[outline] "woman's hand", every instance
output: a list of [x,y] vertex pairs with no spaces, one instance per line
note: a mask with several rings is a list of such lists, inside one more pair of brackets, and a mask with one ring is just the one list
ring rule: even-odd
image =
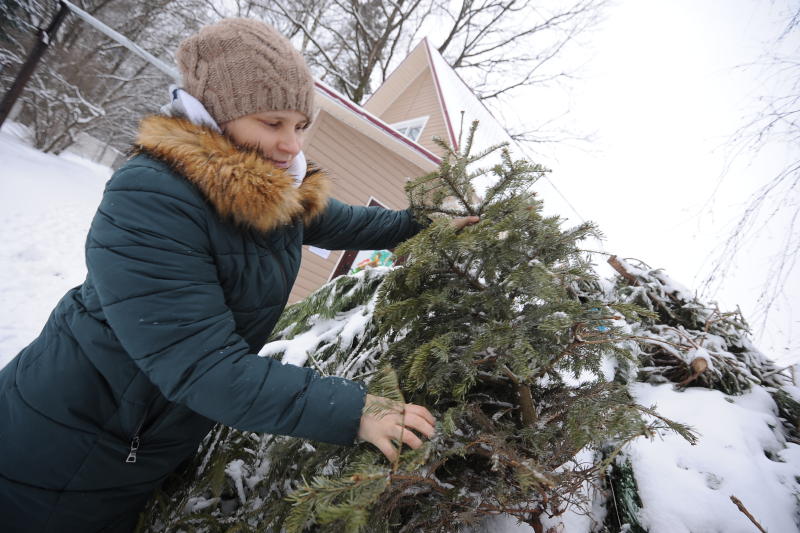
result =
[[[392,441],[405,443],[413,449],[419,448],[422,444],[421,439],[414,433],[412,429],[429,438],[434,435],[435,418],[426,408],[412,404],[404,404],[380,397],[367,394],[358,433],[358,437],[374,445],[391,461],[397,460],[399,449],[393,445]],[[375,412],[377,407],[381,407],[381,412]]]
[[458,231],[462,229],[467,226],[475,224],[481,220],[478,216],[469,216],[453,219],[451,222],[454,228]]

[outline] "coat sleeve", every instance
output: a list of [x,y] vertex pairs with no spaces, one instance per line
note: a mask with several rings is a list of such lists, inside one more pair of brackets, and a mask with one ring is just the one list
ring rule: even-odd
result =
[[328,249],[352,249],[357,250],[388,249],[393,248],[403,241],[413,236],[426,226],[415,220],[410,210],[390,210],[375,206],[369,207],[348,205],[331,198],[326,209],[305,228],[304,243]]
[[321,377],[314,371],[253,354],[242,337],[236,333],[233,315],[227,306],[210,245],[207,228],[209,211],[192,186],[149,166],[122,169],[108,185],[88,236],[86,255],[89,277],[95,286],[108,324],[129,356],[170,401],[181,403],[203,416],[238,429],[295,436],[337,444],[352,444],[357,434],[366,391],[360,383],[336,377]]

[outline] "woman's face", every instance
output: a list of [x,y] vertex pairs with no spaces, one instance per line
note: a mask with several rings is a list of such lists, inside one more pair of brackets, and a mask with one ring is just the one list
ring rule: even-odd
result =
[[239,144],[257,149],[278,168],[288,168],[294,158],[302,149],[305,131],[308,126],[308,118],[298,111],[286,110],[284,111],[268,111],[247,115],[221,124],[223,131],[229,135]]

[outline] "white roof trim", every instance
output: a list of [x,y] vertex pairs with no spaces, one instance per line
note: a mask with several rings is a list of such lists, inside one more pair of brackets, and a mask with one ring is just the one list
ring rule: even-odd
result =
[[431,169],[437,167],[440,161],[439,157],[422,146],[399,133],[391,126],[362,107],[349,101],[345,96],[323,82],[315,80],[317,94],[321,97],[319,102],[321,108],[338,119],[359,131],[369,130],[370,138],[394,152],[424,169]]

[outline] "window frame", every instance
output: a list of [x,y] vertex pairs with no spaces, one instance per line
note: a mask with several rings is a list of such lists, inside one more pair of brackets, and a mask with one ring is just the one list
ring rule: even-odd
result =
[[[420,139],[430,117],[431,116],[427,115],[394,123],[389,125],[396,131],[411,141],[416,142]],[[404,128],[407,129],[418,126],[420,127],[419,133],[416,138],[411,138],[399,130]]]

